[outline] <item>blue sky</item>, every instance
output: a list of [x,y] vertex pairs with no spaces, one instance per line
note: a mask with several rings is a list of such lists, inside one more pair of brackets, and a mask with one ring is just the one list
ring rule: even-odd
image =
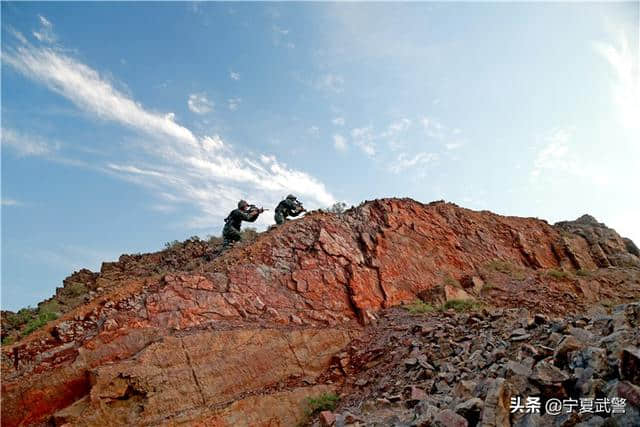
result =
[[[101,261],[118,259],[119,254],[159,250],[166,241],[221,233],[222,220],[241,197],[271,209],[286,193],[295,192],[308,208],[326,207],[339,200],[354,204],[379,197],[406,196],[425,202],[442,199],[473,209],[486,209],[505,215],[532,216],[555,222],[589,213],[639,243],[640,117],[638,3],[395,3],[2,3],[2,308],[14,310],[48,297],[68,274],[83,267],[98,271]],[[257,223],[262,229],[274,221],[268,213]]]

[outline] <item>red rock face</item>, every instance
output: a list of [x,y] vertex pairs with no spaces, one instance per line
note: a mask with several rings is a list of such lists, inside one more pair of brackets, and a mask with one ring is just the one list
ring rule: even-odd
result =
[[[543,269],[590,269],[603,264],[594,258],[594,246],[583,237],[532,218],[503,217],[487,212],[475,212],[445,203],[421,204],[411,200],[388,199],[369,202],[342,215],[315,212],[260,235],[252,245],[236,247],[210,262],[205,260],[206,244],[195,244],[175,255],[164,253],[122,257],[118,263],[105,264],[99,275],[85,274],[89,289],[103,289],[98,296],[15,345],[2,348],[2,424],[8,426],[25,425],[53,418],[59,423],[103,425],[114,420],[127,424],[215,421],[218,426],[235,419],[234,408],[269,406],[277,398],[284,408],[281,417],[272,410],[252,414],[255,425],[268,424],[274,420],[301,420],[304,408],[291,402],[325,386],[315,383],[333,355],[350,342],[363,325],[375,320],[377,310],[410,301],[441,286],[444,299],[478,297],[487,265],[498,260],[525,272],[531,280],[508,280],[500,284],[507,295],[541,285]],[[580,289],[577,299],[600,298],[612,283],[583,279],[572,284],[550,280],[549,292]],[[637,256],[625,252],[624,246],[607,245],[608,258],[637,260]],[[471,283],[465,291],[459,283]]]

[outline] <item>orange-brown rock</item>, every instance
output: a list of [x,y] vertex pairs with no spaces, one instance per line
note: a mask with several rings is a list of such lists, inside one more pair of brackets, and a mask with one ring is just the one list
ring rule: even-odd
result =
[[[379,309],[405,303],[440,286],[447,298],[489,298],[495,305],[534,305],[544,312],[577,307],[581,302],[627,292],[632,295],[640,290],[637,276],[613,269],[592,277],[548,276],[547,270],[595,270],[604,264],[588,238],[537,219],[499,216],[485,211],[477,212],[441,202],[426,205],[410,200],[387,199],[368,202],[341,215],[316,212],[261,234],[251,245],[240,245],[211,260],[206,242],[189,241],[180,250],[121,257],[118,262],[104,264],[99,275],[84,274],[87,288],[94,291],[88,302],[66,312],[62,317],[14,345],[2,347],[2,424],[7,426],[26,425],[52,419],[58,424],[87,425],[202,423],[206,425],[237,425],[240,411],[249,411],[247,425],[289,425],[303,414],[303,398],[324,388],[322,372],[329,366],[331,357],[345,347],[365,323],[375,321]],[[598,243],[611,266],[619,259],[631,264],[639,258],[622,245]],[[616,235],[602,232],[611,243]]]

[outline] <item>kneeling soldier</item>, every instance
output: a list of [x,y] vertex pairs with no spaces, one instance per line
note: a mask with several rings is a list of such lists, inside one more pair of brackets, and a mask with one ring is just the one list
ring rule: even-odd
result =
[[223,247],[225,248],[229,247],[233,243],[241,240],[242,238],[240,231],[242,221],[253,222],[258,218],[259,214],[265,210],[249,204],[245,201],[241,199],[238,204],[238,208],[231,211],[227,218],[225,219],[225,223],[222,234],[224,239]]
[[290,194],[285,199],[280,202],[276,208],[274,217],[277,224],[283,224],[288,216],[296,217],[302,212],[306,211],[302,205],[297,199],[294,195]]

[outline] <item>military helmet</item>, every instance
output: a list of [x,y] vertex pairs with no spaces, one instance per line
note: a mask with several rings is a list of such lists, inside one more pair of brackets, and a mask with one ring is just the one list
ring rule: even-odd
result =
[[295,200],[297,199],[295,195],[291,194],[289,194],[286,198],[286,199]]
[[239,209],[242,209],[248,206],[248,202],[244,200],[240,200],[237,205]]

